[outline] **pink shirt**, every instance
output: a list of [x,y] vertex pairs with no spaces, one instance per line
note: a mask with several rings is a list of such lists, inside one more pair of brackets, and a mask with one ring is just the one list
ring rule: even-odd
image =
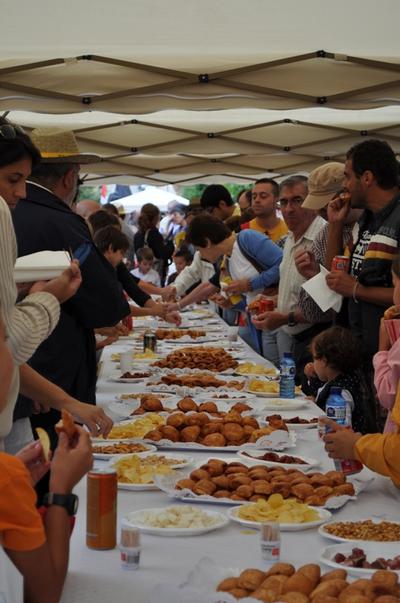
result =
[[375,354],[373,360],[375,371],[374,382],[380,403],[384,408],[388,409],[389,412],[385,426],[384,433],[397,431],[397,427],[391,419],[391,410],[394,404],[396,396],[398,383],[400,379],[400,339],[398,339],[388,351],[380,351]]

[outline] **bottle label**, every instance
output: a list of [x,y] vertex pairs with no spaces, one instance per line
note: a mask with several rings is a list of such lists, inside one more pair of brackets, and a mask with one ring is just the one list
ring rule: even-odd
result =
[[291,365],[286,365],[282,364],[281,366],[280,373],[281,377],[286,377],[293,378],[294,380],[296,369],[295,371],[295,366]]
[[340,406],[328,406],[327,404],[326,409],[326,413],[327,417],[341,424],[346,424],[346,405]]
[[273,562],[279,561],[280,557],[280,541],[272,542],[274,541],[261,541],[261,551],[263,559],[269,561],[275,561]]

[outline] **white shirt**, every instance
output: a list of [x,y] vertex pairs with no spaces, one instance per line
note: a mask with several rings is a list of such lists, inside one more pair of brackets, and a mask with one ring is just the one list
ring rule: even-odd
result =
[[151,283],[156,286],[159,287],[161,286],[160,277],[158,273],[155,269],[150,269],[149,272],[145,273],[145,274],[141,272],[139,267],[138,267],[131,271],[131,274],[136,277],[141,279],[142,281]]
[[[235,241],[233,246],[231,255],[228,259],[228,265],[229,273],[233,280],[246,279],[250,280],[258,276],[260,274],[256,269],[245,257],[241,252],[237,241]],[[259,289],[255,291],[249,291],[244,294],[246,298],[247,303],[249,303],[260,293]]]
[[[294,255],[299,247],[306,249],[310,248],[317,234],[324,226],[327,222],[318,215],[313,221],[301,238],[295,241],[293,233],[290,230],[284,246],[282,261],[280,265],[280,277],[278,298],[277,311],[287,313],[295,310],[298,304],[301,286],[306,280],[297,270],[294,259]],[[281,327],[287,334],[294,335],[301,332],[310,327],[308,323],[300,323],[293,327],[285,325]]]
[[186,290],[199,281],[206,282],[215,274],[215,270],[213,264],[202,260],[200,253],[196,250],[192,263],[188,266],[185,267],[172,284],[172,286],[176,288],[176,291],[179,296],[183,296],[185,294]]

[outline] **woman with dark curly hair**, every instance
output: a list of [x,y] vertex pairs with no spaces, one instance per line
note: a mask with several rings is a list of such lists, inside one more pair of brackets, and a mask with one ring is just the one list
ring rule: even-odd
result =
[[135,253],[144,247],[149,247],[153,252],[155,259],[154,267],[160,275],[162,286],[165,280],[167,270],[168,262],[172,256],[174,251],[174,245],[171,240],[165,241],[158,228],[160,217],[160,211],[158,207],[151,203],[147,203],[142,206],[138,221],[138,231],[134,237],[134,245]]

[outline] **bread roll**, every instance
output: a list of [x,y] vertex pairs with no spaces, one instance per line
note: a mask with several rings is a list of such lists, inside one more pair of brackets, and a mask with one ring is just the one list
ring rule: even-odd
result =
[[262,583],[265,579],[265,575],[263,571],[256,569],[249,568],[243,571],[239,576],[238,585],[240,588],[244,588],[248,590],[256,590]]
[[228,577],[220,582],[215,590],[219,591],[223,591],[225,592],[237,587],[238,585],[238,578],[236,577]]
[[312,600],[315,596],[320,595],[336,597],[349,585],[345,580],[337,579],[332,579],[321,583],[312,591],[311,596]]
[[309,603],[309,597],[301,593],[297,592],[290,592],[283,595],[280,595],[279,600],[283,603]]
[[285,563],[280,562],[275,564],[266,572],[265,576],[268,577],[272,575],[285,575],[289,577],[295,573],[295,569],[293,565],[286,563]]
[[336,569],[338,570],[333,570],[323,575],[320,580],[321,583],[327,581],[334,579],[337,579],[346,580],[347,576],[347,571],[343,569]]
[[306,575],[298,572],[295,573],[295,574],[288,578],[284,586],[283,593],[298,592],[303,594],[309,596],[313,590],[315,586],[314,582],[309,579]]

